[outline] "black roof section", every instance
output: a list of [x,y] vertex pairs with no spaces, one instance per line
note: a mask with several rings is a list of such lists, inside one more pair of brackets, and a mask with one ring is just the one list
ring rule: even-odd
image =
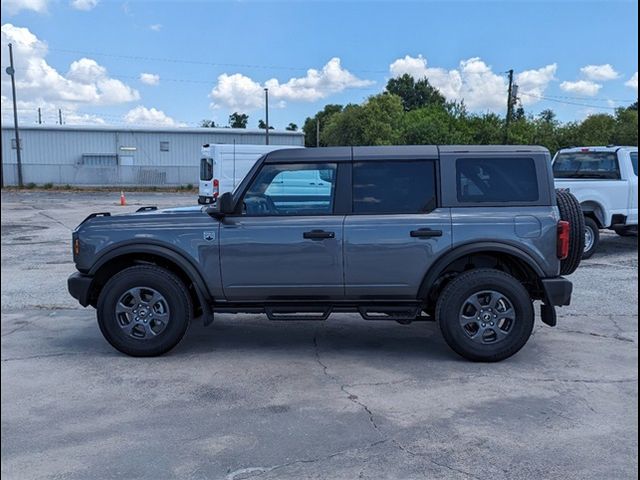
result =
[[417,158],[428,159],[437,159],[440,153],[477,153],[481,154],[494,153],[548,153],[546,147],[522,145],[448,145],[444,146],[428,145],[398,145],[394,146],[368,146],[307,148],[275,150],[266,154],[265,163],[299,163],[323,161],[328,162],[347,162],[352,161],[375,160],[413,159]]

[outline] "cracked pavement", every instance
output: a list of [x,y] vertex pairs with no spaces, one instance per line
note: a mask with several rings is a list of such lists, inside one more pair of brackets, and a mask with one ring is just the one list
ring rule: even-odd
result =
[[195,199],[185,194],[130,194],[128,207],[118,207],[119,193],[2,192],[2,389],[2,475],[12,479],[362,479],[621,479],[637,477],[638,425],[637,240],[603,232],[601,250],[571,277],[575,283],[573,305],[559,310],[559,326],[551,329],[538,321],[529,343],[513,358],[497,364],[475,364],[460,359],[447,348],[434,323],[365,322],[356,315],[336,314],[325,322],[271,322],[258,315],[218,315],[210,328],[195,322],[180,345],[166,357],[135,360],[115,352],[100,335],[93,310],[80,308],[66,292],[66,276],[72,272],[69,229],[91,212],[132,210],[144,205],[189,205]]

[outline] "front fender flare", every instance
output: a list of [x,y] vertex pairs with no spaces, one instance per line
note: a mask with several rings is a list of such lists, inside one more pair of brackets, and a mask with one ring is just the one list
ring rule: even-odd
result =
[[202,296],[204,300],[209,301],[212,297],[202,276],[195,265],[188,258],[178,251],[166,245],[150,242],[142,242],[136,241],[134,242],[122,243],[115,245],[103,252],[87,273],[94,276],[98,270],[110,261],[116,258],[124,255],[140,253],[155,255],[164,258],[180,267],[195,286],[199,296]]

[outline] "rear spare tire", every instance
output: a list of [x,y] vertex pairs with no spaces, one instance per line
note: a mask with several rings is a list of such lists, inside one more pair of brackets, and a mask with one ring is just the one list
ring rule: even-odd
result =
[[568,191],[560,190],[556,190],[556,198],[561,220],[569,222],[570,230],[569,254],[566,259],[561,261],[561,275],[568,275],[572,273],[577,269],[584,254],[585,238],[585,219],[579,202],[575,196]]

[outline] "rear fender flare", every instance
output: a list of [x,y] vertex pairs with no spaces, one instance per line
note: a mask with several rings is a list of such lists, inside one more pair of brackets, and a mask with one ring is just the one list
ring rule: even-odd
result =
[[533,257],[519,248],[509,244],[494,242],[473,242],[475,243],[461,245],[451,250],[437,260],[429,269],[425,275],[418,291],[418,299],[426,299],[431,289],[434,285],[436,281],[449,265],[458,260],[470,254],[487,252],[488,253],[503,253],[514,257],[522,261],[532,269],[540,279],[546,276],[543,270]]

